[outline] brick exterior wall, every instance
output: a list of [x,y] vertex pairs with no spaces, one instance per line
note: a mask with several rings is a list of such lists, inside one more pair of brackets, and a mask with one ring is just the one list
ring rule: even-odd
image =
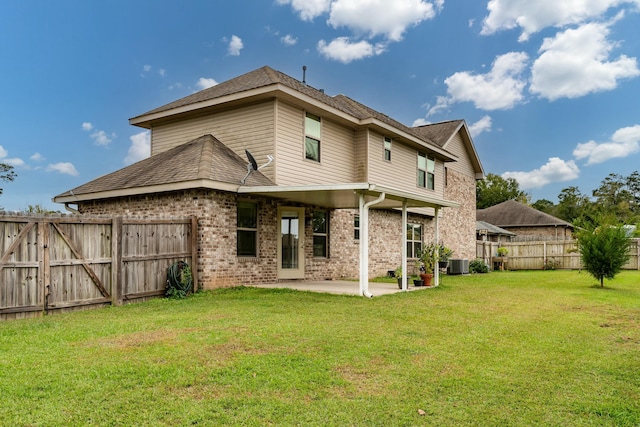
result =
[[[236,256],[237,239],[236,228],[238,194],[212,191],[201,189],[91,201],[79,203],[78,210],[84,215],[115,215],[138,218],[158,218],[189,215],[198,217],[198,266],[199,288],[206,289],[250,283],[266,283],[278,281],[277,236],[278,201],[266,198],[241,197],[240,200],[252,200],[258,202],[258,256],[245,258]],[[329,210],[329,256],[325,258],[313,257],[313,226],[311,220],[314,207],[306,206],[305,211],[305,280],[341,279],[357,279],[359,272],[359,259],[360,241],[354,238],[354,219],[358,209]],[[401,264],[402,247],[401,212],[397,210],[381,210],[371,209],[369,216],[369,277],[383,276]],[[473,187],[465,191],[457,190],[452,194],[464,205],[458,209],[448,208],[443,210],[443,217],[440,221],[440,239],[455,250],[455,258],[472,258],[475,254],[475,193]],[[434,220],[430,217],[409,213],[407,222],[423,225],[423,242],[432,242],[434,237]],[[467,183],[465,177],[449,178]],[[414,263],[409,260],[409,270],[413,271]],[[473,200],[472,204],[464,201]]]
[[573,239],[573,233],[570,228],[561,226],[556,227],[554,226],[534,226],[530,227],[502,227],[518,236],[524,236],[537,237],[541,240],[551,239],[556,240],[569,240]]
[[476,183],[475,178],[449,169],[447,175],[447,184],[445,188],[445,199],[459,203],[461,207],[455,208],[445,208],[439,222],[439,231],[440,241],[453,250],[453,254],[452,258],[457,259],[459,258],[473,260],[476,256],[476,250],[475,246],[476,234],[475,226],[476,218],[476,193],[475,195]]

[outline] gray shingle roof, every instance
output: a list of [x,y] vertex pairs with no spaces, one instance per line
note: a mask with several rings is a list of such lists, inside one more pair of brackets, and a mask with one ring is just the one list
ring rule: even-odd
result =
[[515,236],[516,234],[484,221],[476,221],[476,232],[485,231],[489,234],[494,235],[500,235]]
[[476,213],[476,219],[479,221],[484,221],[500,227],[520,227],[543,226],[560,226],[573,228],[573,225],[563,220],[530,207],[514,200],[509,200],[485,209],[479,209]]
[[268,66],[265,66],[244,74],[152,110],[131,119],[133,121],[148,115],[170,111],[170,110],[191,105],[276,84],[288,87],[360,120],[372,118],[396,128],[413,136],[429,144],[434,144],[441,148],[463,122],[459,120],[415,127],[410,127],[403,124],[382,113],[368,107],[344,95],[329,96],[322,91],[314,88]]
[[[204,135],[187,143],[153,156],[114,172],[98,178],[57,196],[63,197],[108,191],[145,187],[201,180],[206,180],[239,185],[247,170],[247,160],[242,158],[211,135]],[[255,186],[276,185],[259,171],[255,171],[248,178],[245,184]]]
[[451,121],[441,122],[412,128],[413,130],[421,139],[426,140],[441,147],[449,140],[454,133],[465,122],[462,120],[453,120]]

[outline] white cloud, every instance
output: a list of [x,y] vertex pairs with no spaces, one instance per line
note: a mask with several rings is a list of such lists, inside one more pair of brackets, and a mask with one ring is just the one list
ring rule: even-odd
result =
[[518,40],[523,41],[528,40],[529,36],[547,27],[560,27],[571,24],[579,24],[601,16],[609,9],[616,6],[627,4],[633,4],[640,5],[638,0],[506,0],[490,0],[487,6],[489,13],[484,19],[481,34],[487,35],[502,30],[512,29],[518,27],[523,30]]
[[36,162],[40,162],[45,160],[45,157],[43,156],[38,152],[35,152],[30,158],[31,160]]
[[486,110],[510,109],[524,100],[523,90],[527,82],[521,75],[528,61],[528,55],[523,52],[510,52],[496,57],[491,70],[485,74],[475,74],[465,71],[456,73],[445,79],[448,96],[438,96],[436,105],[430,108],[427,116],[448,108],[451,104],[459,102],[473,102],[476,108]]
[[572,154],[578,159],[588,158],[586,165],[598,164],[611,159],[627,157],[640,151],[640,125],[631,126],[619,129],[613,134],[610,142],[599,143],[592,141],[578,144]]
[[282,43],[288,46],[292,46],[296,44],[297,42],[297,38],[294,37],[289,34],[288,34],[280,38]]
[[23,167],[27,164],[21,159],[19,158],[5,158],[1,160],[3,163],[16,167]]
[[158,73],[161,77],[165,77],[166,75],[166,70],[164,69],[159,69]]
[[26,165],[24,161],[22,159],[18,158],[7,158],[8,154],[8,153],[4,148],[4,147],[0,145],[0,162],[11,166],[18,167],[23,167]]
[[562,97],[573,98],[580,97],[592,92],[616,89],[619,79],[634,77],[640,75],[636,59],[622,55],[614,61],[608,61],[609,55],[615,44],[607,40],[609,33],[609,24],[597,23],[588,23],[577,28],[559,32],[554,38],[545,38],[540,49],[541,55],[534,63],[532,69],[532,80],[530,91],[550,100],[555,100]]
[[151,71],[152,67],[151,65],[144,65],[143,67],[143,71],[146,72],[147,72]]
[[413,121],[415,122],[412,123],[412,127],[416,127],[423,126],[433,123],[423,118],[420,118]]
[[235,35],[232,35],[228,47],[228,54],[232,56],[239,56],[241,50],[244,46],[241,38]]
[[107,135],[106,132],[105,132],[101,130],[97,130],[97,131],[91,134],[91,138],[93,139],[95,144],[99,146],[108,146],[113,140],[116,136],[113,132],[111,135]]
[[51,164],[45,169],[49,172],[57,172],[63,174],[74,176],[78,176],[79,174],[73,164],[68,162],[60,162],[58,163]]
[[331,0],[277,0],[277,3],[281,5],[291,4],[292,8],[297,12],[302,20],[306,21],[310,21],[319,16],[329,11],[331,3]]
[[[366,35],[370,37],[381,35],[392,41],[401,41],[404,33],[409,26],[416,25],[423,21],[434,17],[435,13],[433,4],[420,0],[395,0],[391,2],[387,0],[363,0],[359,1],[347,0],[336,0],[331,3],[330,15],[327,23],[335,28],[345,27],[358,34]],[[438,2],[441,8],[443,2]]]
[[481,134],[481,133],[490,131],[492,127],[492,120],[490,116],[486,115],[481,118],[481,119],[474,123],[469,125],[469,131],[472,137],[475,137]]
[[128,155],[125,157],[124,162],[125,164],[129,165],[146,158],[150,156],[150,131],[144,131],[130,136],[131,144],[128,151]]
[[207,89],[207,88],[212,87],[218,84],[219,83],[215,80],[211,78],[207,78],[201,77],[196,84],[196,85],[200,90]]
[[364,40],[357,42],[351,42],[348,37],[340,37],[327,44],[324,40],[319,40],[317,47],[319,52],[326,58],[336,60],[343,63],[350,63],[351,61],[373,56],[379,55],[385,51],[385,46],[382,44],[376,44],[374,45]]
[[[117,136],[115,133],[107,134],[104,130],[97,130],[90,135],[90,136],[94,141],[95,144],[99,146],[108,146],[113,140]],[[83,122],[81,126],[83,130],[89,132],[94,130],[94,126],[89,122]]]
[[562,182],[575,179],[579,176],[580,172],[578,167],[573,160],[565,161],[557,157],[553,157],[548,159],[547,163],[539,168],[528,172],[506,172],[501,175],[503,179],[513,178],[517,181],[522,189],[539,188],[554,182]]

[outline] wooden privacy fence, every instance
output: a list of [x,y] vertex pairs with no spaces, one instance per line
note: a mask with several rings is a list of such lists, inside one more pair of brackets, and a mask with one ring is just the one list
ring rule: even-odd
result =
[[[504,242],[500,243],[480,241],[476,242],[476,257],[485,261],[491,268],[498,267],[500,262],[505,261],[507,270],[527,270],[544,269],[545,265],[560,269],[582,269],[580,257],[575,240],[555,240],[553,241],[519,242]],[[631,260],[622,268],[629,270],[640,270],[640,239],[632,239],[629,255]],[[508,249],[508,254],[503,261],[497,254],[497,249],[500,245]]]
[[197,284],[197,218],[164,219],[90,218],[74,216],[62,217],[0,216],[0,319],[28,317],[45,313],[112,304],[116,305],[163,295],[166,285],[168,267],[173,263],[181,260],[191,264],[194,284]]

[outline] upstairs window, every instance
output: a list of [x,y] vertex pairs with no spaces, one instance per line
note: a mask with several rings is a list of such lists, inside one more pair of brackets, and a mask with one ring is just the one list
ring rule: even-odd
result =
[[328,211],[314,210],[313,215],[313,253],[314,257],[328,257],[329,226],[328,215]]
[[320,162],[320,152],[321,130],[321,121],[320,117],[306,112],[305,121],[305,158],[313,161]]
[[418,155],[418,186],[432,190],[435,188],[435,158],[419,152]]
[[384,160],[389,161],[391,161],[391,152],[392,142],[391,138],[387,137],[384,137]]
[[237,205],[237,256],[242,257],[257,257],[257,203],[245,201],[239,201]]

